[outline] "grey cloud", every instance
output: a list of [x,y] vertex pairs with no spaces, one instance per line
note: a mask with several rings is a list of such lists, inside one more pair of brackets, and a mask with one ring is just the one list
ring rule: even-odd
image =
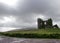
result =
[[[21,9],[19,8],[23,14],[22,14],[23,17],[26,18],[26,19],[23,19],[23,20],[27,21],[27,20],[26,20],[28,18],[28,15],[30,17],[31,16],[31,19],[29,18],[29,20],[28,21],[30,21],[31,20],[32,22],[35,20],[33,18],[34,15],[32,13],[35,13],[37,15],[39,14],[39,15],[41,14],[47,17],[46,18],[52,18],[54,22],[57,22],[60,21],[59,17],[60,18],[60,13],[59,12],[60,12],[60,3],[59,3],[59,0],[26,0],[26,1],[25,0]],[[24,16],[24,15],[26,15]],[[27,18],[26,17],[27,16]]]
[[16,10],[13,8],[9,6],[2,3],[0,3],[0,15],[2,16],[13,15],[11,14],[15,15],[16,14]]
[[[55,21],[53,22],[57,22],[60,21],[59,17],[60,19],[60,12],[59,14],[60,10],[60,4],[59,2],[58,4],[59,0],[23,0],[23,4],[22,2],[21,6],[19,0],[16,7],[16,9],[10,7],[3,4],[0,4],[0,16],[2,13],[4,17],[6,15],[6,16],[9,15],[15,16],[17,20],[16,23],[16,24],[10,26],[16,26],[14,27],[18,26],[16,27],[21,26],[22,27],[27,26],[27,27],[32,25],[32,27],[35,26],[36,28],[36,24],[33,24],[37,21],[34,19],[34,15],[42,15],[46,17],[47,19],[50,18],[51,18]],[[20,25],[19,26],[19,24],[20,24]],[[4,15],[4,14],[5,14],[5,15]]]

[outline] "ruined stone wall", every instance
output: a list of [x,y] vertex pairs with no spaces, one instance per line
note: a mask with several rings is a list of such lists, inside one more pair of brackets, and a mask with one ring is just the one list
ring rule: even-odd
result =
[[54,27],[53,24],[52,22],[53,22],[51,18],[47,20],[43,21],[42,19],[38,18],[37,22],[38,20],[38,27],[39,29],[46,28],[54,28],[55,27],[57,28],[59,27],[55,25]]

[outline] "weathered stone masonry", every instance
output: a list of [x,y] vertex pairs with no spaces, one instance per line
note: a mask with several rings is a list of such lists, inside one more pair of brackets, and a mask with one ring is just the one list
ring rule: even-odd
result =
[[38,27],[39,29],[46,28],[58,28],[57,24],[53,26],[52,19],[51,18],[47,20],[43,21],[42,19],[38,18],[37,22],[38,20]]

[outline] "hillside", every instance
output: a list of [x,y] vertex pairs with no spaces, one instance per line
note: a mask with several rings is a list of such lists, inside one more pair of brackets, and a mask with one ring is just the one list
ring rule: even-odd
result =
[[1,34],[3,35],[12,37],[16,37],[25,38],[60,38],[60,29],[56,28],[57,29],[39,29],[27,30],[21,30],[15,31],[5,32]]

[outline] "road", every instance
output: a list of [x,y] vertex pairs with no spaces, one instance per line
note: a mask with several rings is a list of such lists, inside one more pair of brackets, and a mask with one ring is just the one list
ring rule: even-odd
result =
[[34,39],[22,38],[16,38],[8,37],[0,36],[0,43],[60,43],[60,39]]

